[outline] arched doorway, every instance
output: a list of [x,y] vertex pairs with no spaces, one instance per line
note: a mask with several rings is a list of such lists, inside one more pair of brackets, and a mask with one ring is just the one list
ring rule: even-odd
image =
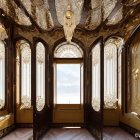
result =
[[76,43],[72,42],[69,45],[67,42],[63,42],[56,47],[53,54],[53,123],[83,123],[84,121],[84,114],[83,103],[84,95],[83,91],[84,87],[83,79],[84,71],[83,66],[84,68],[83,55],[84,55],[82,50]]

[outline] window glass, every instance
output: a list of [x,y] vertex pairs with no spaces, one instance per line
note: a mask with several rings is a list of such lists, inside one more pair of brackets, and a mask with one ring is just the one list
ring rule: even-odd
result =
[[95,111],[99,111],[100,109],[100,43],[98,43],[92,50],[92,106]]
[[111,43],[106,44],[104,50],[104,96],[105,108],[116,108],[117,106],[116,101],[117,103],[117,47],[114,43],[110,42]]
[[[20,96],[18,92],[17,94],[17,98],[21,97],[21,106],[23,108],[30,108],[31,106],[31,51],[30,46],[26,41],[22,40],[21,40],[17,42],[17,79],[16,77],[17,81],[17,92],[21,91],[21,96]],[[19,89],[20,87],[20,91]]]
[[80,88],[81,90],[80,82],[81,84],[80,79],[80,64],[56,64],[56,75],[57,73],[56,78],[57,78],[56,81],[56,86],[57,92],[56,90],[57,96],[56,94],[57,98],[57,104],[80,104]]
[[44,108],[45,102],[45,49],[44,45],[40,42],[38,44],[37,42],[36,53],[36,98],[37,106],[37,110],[40,111]]
[[5,47],[2,41],[0,41],[0,109],[4,107],[5,103]]

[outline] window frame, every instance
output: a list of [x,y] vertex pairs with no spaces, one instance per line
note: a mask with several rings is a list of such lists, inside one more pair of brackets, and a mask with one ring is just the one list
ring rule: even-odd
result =
[[37,64],[36,60],[36,56],[37,52],[36,53],[37,48],[37,44],[40,43],[44,46],[45,52],[45,104],[42,110],[40,111],[37,110],[37,105],[36,101],[37,91],[35,86],[35,97],[34,100],[35,98],[34,104],[35,108],[35,112],[36,112],[40,113],[45,111],[45,109],[49,107],[49,93],[48,95],[49,89],[48,77],[49,73],[48,75],[49,71],[49,61],[48,63],[49,57],[48,46],[47,45],[42,39],[38,38],[37,39],[35,42],[35,46],[34,44],[35,48],[35,84],[36,86],[36,65],[37,67],[36,63]]
[[[22,104],[22,98],[21,100],[22,96],[21,92],[22,88],[22,71],[21,67],[22,69],[21,58],[21,49],[20,51],[21,44],[19,45],[16,44],[19,43],[21,41],[23,41],[28,44],[31,51],[31,71],[30,75],[31,81],[31,107],[29,108],[24,108],[22,109],[28,110],[32,109],[33,102],[32,101],[33,96],[32,89],[32,45],[30,41],[22,37],[20,37],[16,39],[15,44],[15,46],[16,50],[15,48],[16,52],[16,71],[17,69],[17,63],[19,63],[19,78],[18,76],[19,80],[19,82],[17,85],[17,79],[16,82],[16,86],[19,86],[19,94],[17,95],[17,88],[16,91],[16,104],[17,102],[17,96],[19,96],[18,99],[19,97],[19,106],[21,110]],[[19,54],[19,62],[17,59],[17,54]],[[16,80],[17,78],[17,71],[16,73]]]
[[[112,35],[110,36],[109,36],[105,39],[104,44],[104,49],[105,47],[105,43],[110,40],[112,40],[110,39],[114,40],[114,43],[112,43],[116,45],[116,58],[117,56],[116,61],[116,95],[117,99],[116,104],[116,109],[114,108],[105,108],[105,105],[104,108],[106,110],[117,110],[119,106],[118,103],[119,97],[118,93],[119,95],[118,91],[119,81],[118,82],[119,77],[117,76],[119,76],[118,71],[118,60],[119,56],[118,58],[119,53],[118,55],[119,49],[121,46],[123,49],[124,44],[124,40],[123,37],[116,35]],[[122,85],[123,84],[122,78],[123,79],[121,76],[121,84]],[[122,87],[121,85],[121,92],[122,91],[121,93],[123,94],[123,92]],[[123,72],[121,69],[121,75],[122,77],[122,72]],[[121,67],[122,65],[122,60],[121,62]],[[121,94],[122,99],[123,97],[122,96]],[[105,97],[105,94],[104,95]]]
[[[64,104],[55,104],[55,97],[54,97],[56,93],[55,92],[54,87],[55,89],[54,78],[55,77],[54,70],[54,66],[55,62],[57,64],[78,64],[82,63],[83,65],[83,88],[82,99],[83,97],[82,102],[82,104],[78,104],[77,107],[75,106],[78,110],[83,108],[85,100],[85,80],[84,82],[85,76],[85,51],[83,47],[83,44],[79,43],[78,40],[71,40],[74,42],[71,42],[77,45],[75,46],[78,46],[80,50],[80,52],[81,50],[83,54],[82,58],[56,58],[54,56],[55,49],[59,49],[57,48],[60,47],[64,45],[66,44],[64,43],[68,44],[67,43],[64,39],[60,40],[59,40],[55,45],[52,51],[52,76],[53,74],[52,79],[52,89],[53,87],[52,92],[52,107],[56,109],[57,107],[63,109],[75,109],[71,106],[73,106],[73,104],[65,104],[67,105],[66,108],[60,106]],[[81,93],[80,92],[80,97],[81,97]],[[80,98],[80,103],[81,101],[81,100]],[[75,103],[74,105],[76,105]]]

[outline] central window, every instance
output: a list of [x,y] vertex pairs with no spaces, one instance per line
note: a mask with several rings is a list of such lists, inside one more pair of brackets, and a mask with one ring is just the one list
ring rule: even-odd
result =
[[57,88],[57,104],[80,104],[80,64],[56,64],[57,73],[56,90]]
[[69,44],[65,43],[61,43],[55,50],[54,55],[54,104],[82,104],[82,95],[83,89],[82,91],[83,85],[83,64],[82,60],[83,56],[83,53],[81,49],[77,44],[73,43]]

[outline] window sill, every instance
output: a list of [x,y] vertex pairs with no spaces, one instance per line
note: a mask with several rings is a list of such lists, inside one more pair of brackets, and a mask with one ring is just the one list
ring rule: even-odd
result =
[[30,108],[24,108],[21,106],[20,105],[19,110],[33,110],[33,109],[32,105]]

